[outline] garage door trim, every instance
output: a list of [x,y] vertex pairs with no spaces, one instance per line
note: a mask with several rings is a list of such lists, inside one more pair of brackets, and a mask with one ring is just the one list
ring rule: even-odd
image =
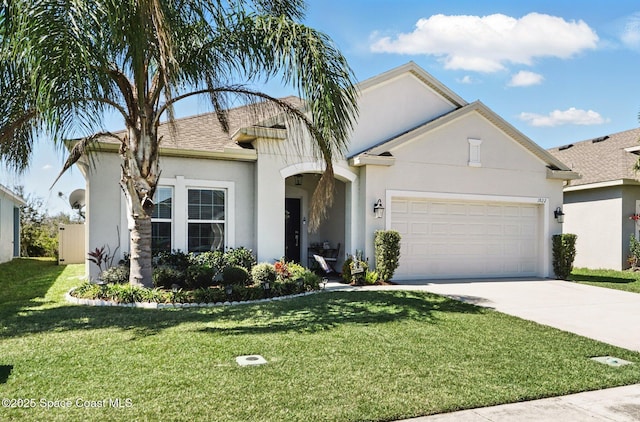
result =
[[471,201],[524,204],[534,204],[543,207],[543,218],[540,236],[541,234],[542,250],[539,259],[539,267],[543,273],[539,276],[548,277],[550,273],[550,258],[551,238],[549,229],[550,207],[548,198],[544,197],[531,197],[492,195],[474,194],[433,192],[396,190],[386,190],[385,199],[388,208],[385,214],[385,229],[391,228],[391,220],[393,212],[392,205],[392,198],[397,197],[414,198],[432,200],[448,200]]

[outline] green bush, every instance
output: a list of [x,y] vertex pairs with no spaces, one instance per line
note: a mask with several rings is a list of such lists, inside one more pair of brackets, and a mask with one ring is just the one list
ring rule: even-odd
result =
[[[361,285],[364,283],[366,274],[368,270],[368,262],[357,259],[352,258],[349,267],[349,271],[351,279],[350,282],[356,285]],[[361,267],[362,271],[356,272],[354,270]]]
[[212,278],[222,274],[222,272],[227,265],[225,255],[222,251],[217,250],[215,251],[209,251],[195,255],[196,254],[191,254],[190,260],[191,264],[199,265],[210,268],[213,273]]
[[160,288],[171,289],[174,284],[180,287],[184,287],[185,276],[184,272],[172,267],[167,266],[163,266],[154,269],[152,276],[154,286]]
[[162,251],[157,253],[154,257],[155,266],[162,267],[170,267],[177,270],[184,272],[186,271],[190,264],[190,255],[180,251],[174,251],[170,252]]
[[558,279],[566,280],[572,271],[576,252],[575,245],[578,236],[574,234],[559,234],[552,236],[553,270]]
[[272,284],[276,279],[277,276],[274,265],[267,263],[261,263],[254,266],[251,273],[253,281],[257,286],[264,283],[268,283]]
[[122,265],[118,265],[108,268],[101,272],[98,278],[103,281],[107,283],[119,284],[123,284],[128,283],[130,271],[128,266]]
[[224,254],[226,266],[238,266],[242,267],[248,271],[246,272],[250,272],[255,264],[256,264],[256,260],[253,254],[252,250],[242,247],[237,248],[232,248],[225,252]]
[[633,267],[637,267],[640,262],[640,241],[636,239],[635,235],[631,234],[629,243],[630,247],[630,251],[629,264]]
[[226,268],[225,268],[222,274],[223,284],[226,285],[245,285],[250,284],[251,277],[248,272],[244,267],[238,266],[231,266]]
[[353,258],[349,257],[343,263],[341,276],[342,278],[345,283],[351,283],[351,263],[353,262]]
[[227,301],[227,297],[224,288],[201,288],[193,291],[193,301],[196,303],[215,303]]
[[379,274],[377,271],[366,271],[366,273],[364,279],[364,283],[368,285],[375,285],[379,280],[380,279]]
[[375,250],[376,270],[378,273],[381,280],[385,282],[389,281],[392,277],[399,264],[400,252],[400,242],[401,238],[399,232],[393,230],[375,231],[375,238],[374,242]]
[[304,290],[309,291],[318,290],[320,287],[320,276],[311,271],[307,270],[303,273],[302,277],[304,285]]
[[187,269],[186,274],[186,287],[193,289],[204,288],[211,286],[213,283],[214,272],[213,268],[203,264],[192,263]]

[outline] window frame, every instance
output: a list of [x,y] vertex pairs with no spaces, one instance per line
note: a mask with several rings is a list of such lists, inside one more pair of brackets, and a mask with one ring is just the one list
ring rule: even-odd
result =
[[[235,213],[236,205],[236,182],[232,181],[228,181],[197,179],[189,179],[179,175],[172,178],[168,177],[163,177],[159,179],[157,186],[169,187],[173,188],[172,226],[172,250],[186,251],[188,249],[187,198],[187,189],[193,188],[198,189],[213,189],[226,190],[225,203],[225,249],[236,247],[236,217]],[[121,223],[123,227],[132,227],[132,221],[130,221],[125,203],[126,199],[122,195],[121,210]],[[129,245],[129,239],[128,232],[125,230],[121,232],[121,244],[125,245]]]
[[[227,238],[228,226],[227,222],[228,210],[227,204],[228,202],[228,190],[224,188],[195,186],[187,186],[185,191],[187,200],[185,201],[186,213],[187,218],[185,222],[186,246],[185,250],[189,253],[189,230],[190,224],[222,224],[223,228],[223,239],[221,247],[223,251],[227,248]],[[201,191],[222,192],[224,204],[224,219],[194,219],[189,217],[189,195],[190,191],[197,191]],[[202,203],[199,204],[201,207]]]
[[[174,220],[175,210],[175,187],[170,185],[158,184],[156,188],[156,194],[154,200],[157,207],[158,203],[155,198],[157,198],[158,192],[161,189],[169,189],[171,194],[171,208],[170,210],[171,214],[170,218],[166,218],[154,217],[152,215],[151,222],[153,226],[153,223],[169,223],[171,228],[170,231],[170,246],[169,251],[174,250],[175,240],[175,224]],[[153,236],[152,238],[152,249],[153,247]],[[155,211],[157,208],[154,208],[154,213]],[[153,233],[153,227],[151,232]]]

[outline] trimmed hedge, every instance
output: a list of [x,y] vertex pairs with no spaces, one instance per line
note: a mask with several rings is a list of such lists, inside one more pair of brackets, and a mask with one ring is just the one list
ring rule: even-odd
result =
[[390,230],[380,230],[375,232],[375,238],[374,242],[375,250],[376,270],[381,280],[385,282],[389,281],[392,277],[399,264],[400,252],[400,243],[401,237],[398,231]]
[[559,279],[566,280],[570,274],[573,268],[573,264],[576,253],[575,245],[577,238],[576,234],[558,234],[552,236],[553,267],[555,275]]

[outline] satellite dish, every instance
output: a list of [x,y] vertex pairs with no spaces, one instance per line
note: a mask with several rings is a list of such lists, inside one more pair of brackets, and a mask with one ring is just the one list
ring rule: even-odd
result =
[[72,209],[76,209],[79,210],[83,207],[85,206],[85,190],[83,189],[75,189],[69,196],[69,202],[72,208]]

